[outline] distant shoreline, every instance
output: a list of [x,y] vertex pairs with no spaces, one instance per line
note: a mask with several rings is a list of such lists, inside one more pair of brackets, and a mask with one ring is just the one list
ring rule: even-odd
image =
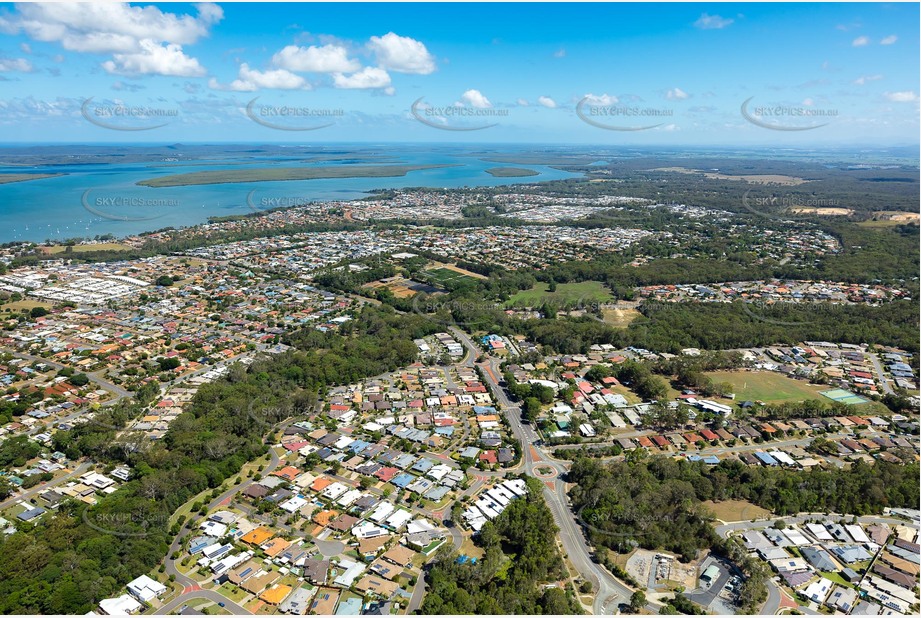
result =
[[459,166],[456,164],[429,164],[425,165],[352,166],[335,167],[275,168],[261,168],[241,170],[219,170],[170,175],[137,182],[136,185],[152,187],[169,187],[218,184],[299,180],[351,178],[399,177],[413,171]]
[[38,180],[58,177],[67,175],[63,173],[43,174],[4,174],[0,173],[0,184],[7,184],[19,182],[26,182],[32,180]]

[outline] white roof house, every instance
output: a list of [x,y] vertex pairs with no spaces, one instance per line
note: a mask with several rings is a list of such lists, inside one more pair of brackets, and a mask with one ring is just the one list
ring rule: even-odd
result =
[[219,538],[225,536],[227,529],[227,525],[213,521],[205,521],[199,526],[207,535]]
[[146,575],[142,575],[127,584],[127,591],[141,602],[148,602],[158,597],[167,591],[167,587]]
[[823,577],[811,584],[801,591],[802,594],[808,598],[818,603],[824,603],[833,585],[831,581]]
[[398,510],[386,519],[386,524],[397,531],[404,526],[413,516],[409,511],[403,510]]
[[129,615],[138,613],[143,607],[139,602],[127,594],[117,597],[100,601],[99,606],[103,613],[109,615]]
[[374,511],[369,517],[373,521],[377,523],[381,523],[395,510],[395,506],[389,502],[383,502],[377,506]]

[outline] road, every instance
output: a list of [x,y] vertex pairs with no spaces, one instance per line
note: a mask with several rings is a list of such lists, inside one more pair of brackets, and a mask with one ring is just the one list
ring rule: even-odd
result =
[[[187,591],[166,606],[172,605],[178,601],[201,596],[211,597],[203,594],[215,595],[230,608],[231,602],[222,595],[208,591],[198,590],[199,583],[183,574],[178,568],[175,561],[172,557],[174,553],[179,551],[181,547],[181,538],[193,530],[190,525],[196,518],[191,513],[180,533],[175,536],[169,550],[165,563],[165,570],[168,575],[174,575],[176,582],[180,583]],[[226,490],[208,504],[209,511],[217,508],[239,492],[244,490],[255,481],[251,479],[245,479],[239,484],[233,486]],[[280,458],[273,448],[269,450],[270,460],[261,473],[264,477],[270,475],[280,464]],[[240,606],[234,606],[241,611],[237,614],[251,614]],[[283,423],[279,430],[283,431],[287,425]],[[161,609],[156,613],[170,613]]]
[[186,592],[156,610],[155,615],[166,615],[177,611],[184,605],[186,605],[197,599],[206,599],[218,603],[224,603],[224,609],[230,612],[234,615],[251,615],[251,613],[219,593],[209,590],[200,589]]
[[[559,535],[565,555],[584,579],[592,583],[596,595],[593,610],[594,614],[616,614],[620,603],[628,603],[633,590],[618,580],[603,567],[592,560],[592,551],[576,518],[569,507],[565,484],[559,477],[566,473],[566,464],[542,456],[533,444],[538,438],[532,426],[521,423],[521,409],[509,399],[505,390],[499,385],[500,373],[498,359],[490,358],[486,362],[478,364],[510,425],[513,434],[520,442],[523,454],[520,466],[526,474],[543,479],[543,495],[559,529]],[[465,360],[475,359],[478,353],[475,345],[467,334],[452,326],[451,332],[467,349],[469,353]],[[537,474],[537,468],[553,470],[552,481],[547,473]],[[652,612],[657,613],[659,607],[650,605]]]
[[[802,523],[810,519],[814,520],[818,516],[831,520],[847,517],[852,517],[831,513],[802,513],[795,516],[774,517],[755,521],[743,521],[727,523],[715,527],[715,531],[722,537],[727,538],[730,534],[768,526],[775,520],[780,519],[788,523]],[[772,577],[767,580],[768,598],[760,613],[762,615],[775,615],[780,608],[782,595],[776,579]],[[896,518],[881,516],[862,516],[855,519],[862,524],[880,523],[905,524],[904,520]],[[805,613],[816,613],[801,606],[796,608]]]
[[[131,397],[133,393],[100,377],[98,372],[86,374],[90,381],[107,390],[115,394],[115,398],[105,404],[110,405],[124,397]],[[15,357],[20,359],[43,363],[60,370],[68,366],[39,356],[24,353],[11,351],[10,354]]]
[[890,384],[886,378],[883,366],[877,354],[873,353],[867,353],[867,355],[873,364],[878,377],[878,381],[885,394],[894,394],[894,391]]
[[18,495],[12,497],[3,502],[0,502],[0,511],[8,508],[21,501],[29,502],[31,498],[38,494],[72,479],[80,476],[94,467],[94,464],[87,462],[83,462],[72,471],[62,476],[47,482],[35,486]]

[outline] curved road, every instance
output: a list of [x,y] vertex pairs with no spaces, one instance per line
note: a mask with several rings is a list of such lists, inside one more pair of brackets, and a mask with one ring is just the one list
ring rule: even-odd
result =
[[[559,536],[566,556],[585,579],[591,582],[596,593],[593,614],[617,614],[619,604],[628,602],[634,590],[618,580],[602,566],[592,561],[592,551],[577,520],[569,507],[565,484],[559,477],[567,471],[564,464],[543,457],[532,445],[538,438],[531,426],[522,424],[520,408],[509,399],[506,392],[499,384],[499,360],[490,358],[487,362],[479,364],[515,436],[520,442],[523,453],[521,464],[525,473],[542,480],[544,487],[543,496],[559,528]],[[477,358],[477,348],[468,336],[457,328],[451,327],[452,332],[470,352],[468,359]],[[537,468],[550,468],[554,470],[554,478],[548,481],[535,473]],[[649,605],[654,614],[658,612],[658,606]]]
[[[779,519],[789,523],[802,523],[810,519],[818,517],[835,519],[840,518],[851,517],[832,513],[803,513],[793,516],[783,516],[767,518],[755,521],[742,521],[725,523],[715,527],[715,532],[726,539],[733,533],[769,526],[775,521]],[[775,577],[770,577],[766,582],[768,593],[768,598],[760,612],[763,615],[775,615],[781,607],[782,595]],[[864,524],[884,522],[889,523],[905,523],[901,519],[883,516],[861,516],[856,518],[858,522]],[[805,613],[816,613],[806,608],[801,606],[795,609]]]
[[[178,568],[175,561],[171,556],[181,548],[180,539],[187,533],[192,531],[190,525],[194,518],[190,516],[178,535],[176,535],[169,549],[165,564],[166,574],[175,576],[175,581],[183,585],[185,591],[175,599],[157,610],[156,614],[167,614],[193,598],[202,597],[223,602],[231,609],[237,609],[236,614],[251,614],[219,593],[200,589],[198,582],[183,574]],[[252,479],[245,479],[239,484],[229,488],[208,504],[209,511],[216,508],[256,481]],[[265,476],[271,474],[280,464],[280,458],[273,448],[269,448],[270,461],[261,474]],[[279,429],[283,431],[286,426],[283,424]]]
[[251,613],[219,593],[209,590],[200,590],[187,592],[157,609],[155,615],[166,615],[177,611],[184,605],[186,605],[196,599],[206,599],[218,603],[224,603],[224,609],[229,611],[234,615],[251,615]]

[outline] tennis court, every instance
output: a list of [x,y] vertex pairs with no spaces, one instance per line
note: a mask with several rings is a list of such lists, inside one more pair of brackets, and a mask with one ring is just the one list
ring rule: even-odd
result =
[[832,390],[819,392],[820,394],[834,401],[849,404],[858,404],[867,403],[868,400],[855,394],[843,389],[834,389]]

